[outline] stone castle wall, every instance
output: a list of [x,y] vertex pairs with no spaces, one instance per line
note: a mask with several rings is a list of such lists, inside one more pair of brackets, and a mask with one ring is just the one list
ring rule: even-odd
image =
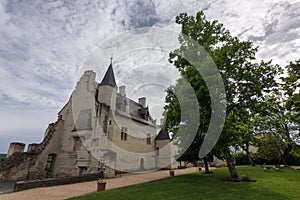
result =
[[14,142],[10,144],[6,157],[7,158],[11,156],[13,154],[17,152],[19,153],[24,152],[25,146],[25,144],[23,143]]
[[[104,177],[116,177],[116,169],[122,171],[135,171],[151,169],[155,169],[158,162],[169,162],[169,161],[163,150],[159,161],[157,160],[156,151],[156,129],[154,125],[145,121],[141,122],[132,119],[128,113],[123,115],[116,115],[115,112],[107,102],[101,102],[99,91],[106,95],[117,90],[106,90],[107,86],[97,91],[97,84],[95,80],[96,74],[91,71],[86,71],[80,79],[68,102],[58,114],[58,120],[54,123],[50,124],[46,130],[43,141],[38,144],[29,144],[27,152],[23,152],[25,147],[21,144],[12,144],[9,150],[10,154],[7,159],[0,161],[0,181],[17,180],[28,180],[52,178],[64,178],[99,173],[101,162],[106,165],[104,173]],[[128,127],[127,140],[121,140],[121,127]],[[147,144],[147,134],[150,134],[150,144]]]

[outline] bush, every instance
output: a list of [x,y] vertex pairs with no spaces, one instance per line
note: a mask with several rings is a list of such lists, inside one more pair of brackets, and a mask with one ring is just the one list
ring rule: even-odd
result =
[[[283,164],[280,158],[281,157],[275,158],[277,159],[268,160],[264,158],[260,157],[260,155],[258,154],[254,154],[254,159],[253,159],[255,164],[264,165],[262,164],[270,165],[274,165]],[[300,166],[300,154],[295,152],[293,152],[289,154],[286,160],[287,164],[287,165],[291,165]]]
[[300,166],[300,155],[299,155],[295,153],[290,153],[292,154],[289,154],[286,161],[288,165],[293,165]]
[[221,181],[224,181],[233,182],[231,181],[236,182],[256,182],[256,180],[250,179],[251,178],[246,175],[243,175],[239,178],[241,179],[232,179],[234,178],[226,177],[220,178]]
[[[254,159],[253,160],[255,164],[261,165],[266,164],[270,165],[274,164],[274,161],[270,161],[266,159],[260,157],[256,154],[254,154]],[[276,162],[275,164],[277,164]]]
[[237,165],[249,165],[249,160],[246,154],[245,154],[241,152],[233,154],[233,157],[235,161],[236,166]]
[[275,158],[271,159],[267,159],[267,158],[263,156],[264,155],[260,153],[256,153],[254,154],[253,155],[253,160],[255,164],[262,165],[266,164],[267,165],[273,165],[282,164],[281,161],[281,157],[279,156]]
[[242,175],[240,179],[242,183],[243,182],[255,182],[257,181],[252,179],[246,175]]

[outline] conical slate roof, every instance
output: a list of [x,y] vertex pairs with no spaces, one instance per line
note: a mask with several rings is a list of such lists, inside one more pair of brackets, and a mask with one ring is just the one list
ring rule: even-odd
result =
[[170,138],[168,132],[168,131],[161,129],[159,133],[158,134],[155,139],[158,140],[170,140]]
[[114,74],[113,70],[112,63],[111,63],[108,68],[108,69],[105,74],[103,80],[102,78],[102,82],[99,84],[103,86],[104,85],[109,85],[113,87],[117,87]]

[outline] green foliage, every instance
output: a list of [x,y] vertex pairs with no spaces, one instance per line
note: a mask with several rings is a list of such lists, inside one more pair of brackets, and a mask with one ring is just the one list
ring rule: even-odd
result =
[[132,200],[139,199],[150,200],[157,199],[170,200],[181,199],[196,200],[201,199],[208,200],[212,199],[235,200],[246,199],[250,200],[259,199],[272,199],[276,200],[289,199],[299,199],[300,193],[299,187],[300,181],[300,171],[296,171],[288,168],[283,169],[279,172],[273,171],[266,173],[262,167],[237,167],[237,169],[245,180],[251,180],[255,178],[256,182],[242,182],[238,183],[230,181],[222,183],[220,179],[229,175],[227,170],[223,168],[213,170],[214,174],[207,175],[202,172],[172,177],[164,179],[153,181],[147,183],[139,184],[91,194],[85,196],[72,198],[72,199],[77,200],[85,199],[86,200],[94,200],[98,199],[105,200]]
[[0,161],[4,160],[6,158],[6,154],[0,154]]
[[233,158],[234,158],[236,166],[237,165],[248,165],[250,164],[249,161],[248,157],[245,153],[241,152],[233,154]]
[[284,88],[285,94],[287,97],[286,105],[285,105],[290,114],[290,118],[291,120],[297,122],[299,125],[300,121],[300,96],[299,92],[300,86],[300,59],[294,62],[290,62],[290,63],[287,67],[288,76],[283,78],[282,79],[284,83],[283,88]]
[[269,134],[266,133],[265,135],[258,140],[258,144],[256,146],[258,147],[257,156],[258,157],[265,160],[275,162],[275,164],[281,164],[282,157],[286,148],[286,144],[282,142],[281,142],[280,138],[276,137],[269,133]]
[[[176,160],[195,163],[199,160],[198,154],[201,143],[201,136],[196,135],[197,140],[193,141],[190,148],[186,149],[189,147],[190,138],[194,138],[193,133],[190,127],[194,126],[197,128],[198,121],[194,120],[200,117],[195,115],[194,117],[195,113],[191,112],[187,112],[186,110],[181,111],[181,109],[195,109],[190,107],[198,103],[196,99],[192,97],[190,91],[188,82],[183,79],[178,79],[176,85],[168,88],[167,92],[166,101],[168,103],[165,107],[165,116],[166,120],[164,128],[173,133],[172,137],[174,142],[178,147],[181,152],[186,152]],[[197,111],[196,114],[199,114]]]
[[299,127],[300,123],[299,119],[299,104],[300,64],[300,60],[292,62],[286,67],[288,74],[281,80],[283,81],[278,89],[270,92],[269,94],[265,96],[265,100],[260,105],[261,112],[255,116],[255,131],[257,139],[255,145],[259,148],[258,153],[258,157],[274,162],[287,164],[287,159],[291,151],[296,148],[296,144],[300,142],[300,136]]
[[[241,41],[236,37],[231,36],[228,30],[225,29],[222,24],[215,20],[211,21],[207,20],[202,11],[193,16],[188,16],[185,12],[176,17],[176,23],[181,25],[181,31],[182,35],[179,36],[180,47],[170,53],[169,61],[178,69],[184,79],[188,81],[195,91],[199,104],[200,119],[198,132],[194,142],[195,146],[202,143],[207,131],[211,116],[211,106],[213,99],[210,98],[210,92],[213,91],[214,86],[206,85],[206,79],[214,79],[214,77],[202,77],[194,66],[180,54],[186,50],[195,48],[193,44],[186,38],[191,38],[196,41],[208,52],[216,65],[222,77],[226,92],[226,94],[217,94],[221,96],[226,96],[227,104],[226,114],[227,115],[223,130],[218,142],[213,152],[219,156],[221,152],[227,152],[227,161],[231,160],[229,150],[230,146],[248,146],[252,141],[254,123],[250,119],[255,113],[260,111],[259,105],[263,100],[266,93],[277,88],[277,84],[274,79],[275,75],[281,73],[282,69],[277,65],[273,65],[269,62],[261,61],[259,64],[254,62],[256,53],[258,48],[253,46],[252,42],[248,41]],[[165,127],[176,135],[180,122],[180,110],[178,102],[175,95],[170,92],[173,86],[167,92],[165,112],[167,118]],[[212,65],[206,57],[199,57],[199,63],[200,69],[207,71]],[[230,161],[228,165],[233,177],[237,175]],[[203,52],[193,52],[190,54],[203,56]],[[193,149],[188,153],[194,153],[198,151]],[[174,88],[180,87],[178,84]]]
[[293,166],[300,166],[300,146],[297,146],[287,157],[287,164]]
[[241,175],[241,178],[240,178],[242,182],[251,182],[254,180],[249,179],[251,178],[246,175]]
[[286,116],[287,114],[287,120],[295,125],[296,125],[295,132],[297,131],[299,132],[293,135],[295,141],[295,136],[298,143],[299,141],[300,143],[300,134],[299,130],[300,120],[300,59],[293,62],[289,62],[291,63],[287,66],[286,66],[288,74],[288,76],[283,78],[282,79],[284,84],[283,85],[283,89],[286,100],[284,106],[285,110],[287,111]]

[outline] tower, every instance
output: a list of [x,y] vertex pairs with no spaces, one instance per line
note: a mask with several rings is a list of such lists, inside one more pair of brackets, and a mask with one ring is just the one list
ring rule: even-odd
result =
[[98,87],[99,91],[98,92],[98,100],[100,103],[104,103],[109,106],[113,112],[115,109],[116,103],[116,99],[117,87],[113,70],[112,62],[112,58],[111,61],[111,62],[101,82]]
[[161,129],[155,139],[156,157],[156,164],[158,168],[163,168],[161,167],[168,168],[172,168],[171,165],[171,161],[172,161],[171,157],[171,153],[170,138],[168,131]]

